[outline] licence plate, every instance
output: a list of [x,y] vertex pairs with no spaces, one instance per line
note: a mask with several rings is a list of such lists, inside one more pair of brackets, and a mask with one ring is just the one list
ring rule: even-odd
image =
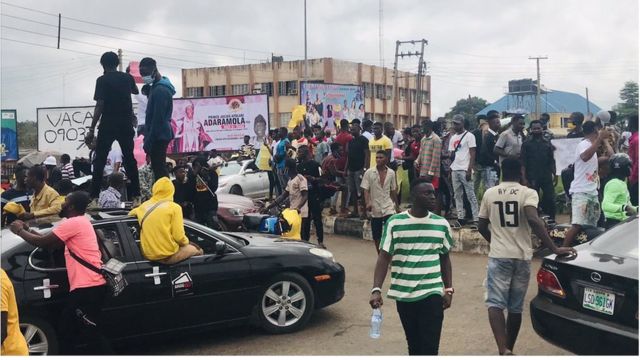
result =
[[610,293],[590,288],[585,287],[584,291],[583,304],[584,308],[603,313],[610,315],[613,315],[614,311],[615,299],[615,294]]

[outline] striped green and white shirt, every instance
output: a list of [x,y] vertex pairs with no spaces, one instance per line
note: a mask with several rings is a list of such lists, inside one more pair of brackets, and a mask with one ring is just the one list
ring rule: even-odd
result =
[[445,218],[431,213],[422,218],[417,218],[410,215],[409,210],[389,217],[385,225],[380,245],[380,250],[387,252],[392,256],[391,283],[387,296],[398,301],[411,302],[421,300],[431,295],[443,295],[444,287],[441,275],[440,255],[448,253],[453,245],[449,223]]

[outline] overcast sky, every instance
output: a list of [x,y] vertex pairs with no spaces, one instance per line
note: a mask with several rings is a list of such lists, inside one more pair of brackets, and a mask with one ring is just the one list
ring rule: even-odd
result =
[[[106,1],[54,0],[1,0],[1,100],[3,109],[17,109],[19,120],[34,120],[37,107],[92,105],[95,79],[102,73],[98,58],[104,51],[122,48],[126,62],[148,56],[156,58],[161,72],[172,80],[181,96],[180,68],[229,65],[265,61],[273,53],[289,60],[302,59],[304,53],[303,0],[246,1],[166,0]],[[625,81],[638,79],[638,0],[537,0],[533,1],[481,0],[383,0],[384,63],[392,68],[395,40],[428,39],[426,55],[428,72],[432,77],[432,116],[440,116],[450,109],[458,99],[472,95],[493,102],[502,96],[509,80],[536,76],[535,62],[529,56],[549,56],[541,64],[542,83],[548,88],[584,94],[585,87],[589,88],[590,100],[606,110],[618,102],[618,93]],[[375,0],[308,0],[308,58],[331,57],[379,65],[379,2]],[[62,13],[62,50],[56,50],[57,13]],[[417,71],[417,58],[400,61],[400,70]]]

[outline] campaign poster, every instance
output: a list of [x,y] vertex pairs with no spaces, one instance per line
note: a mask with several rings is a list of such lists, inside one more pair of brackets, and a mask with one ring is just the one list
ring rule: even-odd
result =
[[85,135],[92,122],[93,116],[94,106],[82,106],[80,107],[71,107],[37,108],[37,115],[38,143],[38,151],[55,151],[64,154],[69,154],[71,158],[80,157],[88,158],[89,154],[89,150],[84,142]]
[[364,119],[365,113],[364,97],[363,88],[357,85],[348,85],[317,83],[302,83],[301,88],[301,104],[306,105],[307,111],[304,121],[304,126],[309,127],[317,124],[321,125],[324,129],[335,131],[336,124],[339,120],[346,119],[350,121],[354,119]]
[[16,110],[1,110],[1,128],[0,132],[1,138],[1,161],[12,160],[18,160],[18,149],[17,126],[17,114]]
[[215,149],[221,151],[232,151],[239,150],[246,136],[250,136],[250,142],[258,149],[268,134],[269,122],[268,98],[266,94],[200,98],[190,98],[174,99],[171,124],[174,134],[174,139],[169,143],[168,153],[188,153]]
[[556,175],[561,175],[561,172],[571,164],[573,164],[577,158],[575,155],[575,152],[578,145],[582,140],[581,138],[564,138],[560,139],[552,139],[551,142],[555,149],[554,151],[554,155],[556,167]]

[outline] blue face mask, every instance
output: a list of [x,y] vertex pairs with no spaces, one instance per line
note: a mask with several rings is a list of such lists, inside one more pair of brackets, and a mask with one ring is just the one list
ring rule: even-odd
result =
[[155,71],[155,69],[151,74],[146,76],[142,76],[142,81],[143,79],[144,84],[148,85],[152,85],[155,79],[154,77]]

